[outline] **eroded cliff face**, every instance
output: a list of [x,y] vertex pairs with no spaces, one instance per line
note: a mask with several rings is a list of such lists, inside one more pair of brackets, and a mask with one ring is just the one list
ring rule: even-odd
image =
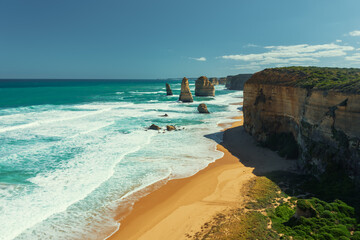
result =
[[231,76],[227,76],[226,81],[226,88],[228,88],[230,90],[243,90],[245,82],[253,75],[251,74],[237,74],[239,75]]
[[294,79],[275,76],[274,79],[267,77],[261,72],[255,74],[244,86],[244,128],[259,141],[265,143],[274,137],[284,133],[291,133],[298,146],[299,154],[299,165],[305,170],[315,173],[322,173],[329,165],[343,167],[349,175],[359,179],[360,173],[360,94],[352,93],[346,93],[336,90],[318,90],[302,88],[294,86],[287,86],[286,81],[293,81]]

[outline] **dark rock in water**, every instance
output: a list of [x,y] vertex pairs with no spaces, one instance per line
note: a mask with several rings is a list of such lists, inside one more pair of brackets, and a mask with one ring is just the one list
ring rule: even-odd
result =
[[167,82],[166,84],[166,89],[167,95],[173,95],[173,93],[171,89],[169,84]]
[[202,103],[203,104],[199,104],[199,105],[197,109],[198,109],[199,113],[210,113],[207,108],[206,104]]
[[213,84],[209,81],[207,77],[203,76],[202,76],[196,80],[195,85],[195,95],[198,96],[215,96],[215,89]]
[[167,125],[167,127],[166,125],[167,131],[171,131],[176,130],[176,127],[171,125]]
[[179,97],[179,101],[186,102],[193,102],[193,98],[189,87],[188,79],[185,77],[184,77],[181,84],[181,92]]
[[155,130],[159,130],[162,129],[158,126],[154,124],[152,124],[148,129]]
[[168,114],[163,114],[165,115],[160,115],[160,117],[168,117]]

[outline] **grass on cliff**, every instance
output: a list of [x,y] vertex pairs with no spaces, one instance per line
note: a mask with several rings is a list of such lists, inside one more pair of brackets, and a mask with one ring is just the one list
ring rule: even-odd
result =
[[283,78],[282,84],[291,85],[304,88],[311,89],[328,90],[333,89],[337,91],[343,92],[354,93],[360,93],[360,69],[354,68],[339,68],[317,67],[308,67],[294,66],[292,67],[286,67],[269,69],[265,69],[262,74],[266,76],[270,76],[275,79],[278,78]]

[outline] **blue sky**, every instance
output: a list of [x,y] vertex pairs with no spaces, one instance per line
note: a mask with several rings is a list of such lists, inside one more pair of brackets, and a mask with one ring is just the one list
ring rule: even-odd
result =
[[344,67],[360,67],[360,0],[354,0],[220,0],[184,0],[180,1],[166,0],[6,0],[0,0],[0,78],[156,78],[212,76],[223,76],[241,73],[252,73],[269,67],[294,65]]

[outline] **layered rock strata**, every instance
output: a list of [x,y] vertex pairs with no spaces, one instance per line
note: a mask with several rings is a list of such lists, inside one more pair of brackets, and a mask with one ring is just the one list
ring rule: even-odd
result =
[[184,77],[181,84],[181,90],[179,98],[179,101],[186,102],[193,102],[193,98],[189,87],[189,83],[187,78],[185,77]]
[[[285,155],[297,150],[289,146],[295,146],[290,142],[295,142],[299,155],[299,165],[305,170],[315,173],[320,173],[330,167],[345,169],[348,175],[359,178],[360,168],[360,94],[355,91],[355,87],[349,88],[346,84],[341,87],[334,88],[327,86],[328,89],[322,89],[326,81],[317,83],[318,87],[314,87],[308,83],[310,78],[317,82],[318,77],[312,73],[307,73],[295,71],[288,71],[288,69],[267,69],[253,75],[246,83],[244,89],[244,128],[260,142],[267,143],[275,142],[281,137],[286,136],[281,150]],[[360,84],[360,77],[359,82],[351,84]],[[286,137],[288,133],[290,137]]]
[[213,84],[209,81],[207,77],[203,76],[202,76],[198,78],[195,83],[195,95],[198,96],[215,96],[215,88]]

